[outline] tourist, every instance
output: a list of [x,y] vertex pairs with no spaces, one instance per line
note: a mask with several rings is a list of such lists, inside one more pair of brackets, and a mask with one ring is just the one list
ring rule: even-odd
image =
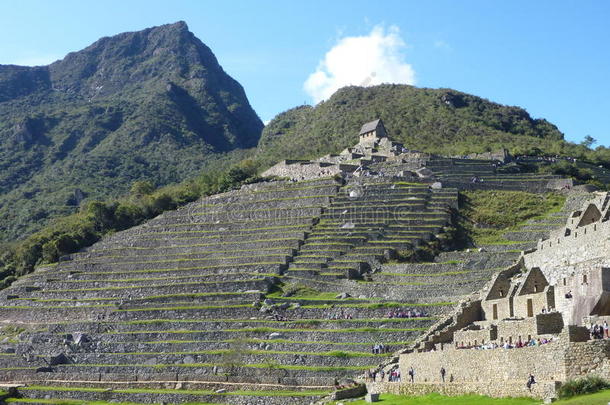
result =
[[440,371],[441,379],[444,384],[445,381],[445,377],[446,371],[443,366],[442,368],[441,366]]
[[414,383],[414,380],[415,372],[412,366],[409,369],[408,373],[410,378],[411,383]]
[[529,391],[531,392],[531,389],[534,383],[535,384],[536,382],[534,376],[530,372],[526,385]]
[[595,323],[591,328],[590,332],[592,340],[593,339],[602,339],[604,334],[604,331],[602,326],[601,326],[597,323]]
[[604,338],[609,338],[609,328],[608,324],[606,320],[604,320],[603,324]]

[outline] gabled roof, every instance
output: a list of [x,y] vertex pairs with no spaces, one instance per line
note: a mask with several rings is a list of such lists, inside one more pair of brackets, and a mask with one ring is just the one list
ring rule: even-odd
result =
[[544,292],[544,290],[549,284],[546,278],[542,272],[539,267],[532,267],[529,271],[525,276],[525,278],[519,287],[516,295],[525,295]]
[[380,124],[383,125],[381,119],[378,119],[373,121],[366,123],[362,126],[359,134],[361,135],[375,130]]

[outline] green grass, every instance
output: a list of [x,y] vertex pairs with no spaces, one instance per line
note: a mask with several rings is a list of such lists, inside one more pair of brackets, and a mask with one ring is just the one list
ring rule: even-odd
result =
[[[207,293],[179,293],[148,296],[133,299],[132,302],[146,301],[155,299],[172,298],[189,298],[193,299],[202,297],[221,296],[237,297],[242,296],[247,296],[247,294],[240,292],[209,292]],[[117,301],[117,297],[103,298],[104,297],[96,298],[54,298],[50,299],[36,298],[31,298],[18,298],[15,300],[24,300],[43,303],[62,302],[80,302],[103,301]]]
[[560,405],[606,405],[610,400],[610,390],[605,390],[596,393],[573,397],[555,402],[555,404]]
[[173,286],[202,285],[206,284],[207,285],[221,284],[244,283],[263,281],[262,277],[255,279],[250,279],[227,281],[222,281],[202,282],[204,281],[189,282],[166,284],[157,284],[129,286],[112,286],[98,287],[74,289],[69,289],[47,290],[44,292],[51,293],[83,292],[90,291],[124,290],[133,289],[145,289],[165,287]]
[[[248,212],[246,213],[255,212],[263,212],[286,211],[295,211],[309,209],[319,209],[324,207],[318,205],[312,206],[306,206],[290,207],[268,208],[257,209],[241,210],[234,210],[233,213],[240,213]],[[188,214],[182,215],[176,215],[173,217],[184,217],[201,216],[219,214],[226,214],[228,211],[211,211],[209,212],[205,212],[201,213],[197,212],[192,214],[193,215]]]
[[[277,390],[239,390],[222,393],[217,393],[211,390],[185,390],[163,389],[127,388],[121,389],[112,389],[111,391],[116,393],[133,394],[161,394],[194,395],[221,395],[232,396],[236,395],[251,396],[314,396],[327,394],[328,392],[324,390],[307,390],[299,391]],[[22,387],[18,390],[25,391],[79,392],[101,393],[108,392],[106,388],[75,387],[49,386],[31,385],[33,386]]]
[[[319,390],[287,391],[288,390],[239,390],[222,393],[218,393],[208,390],[185,390],[130,388],[123,389],[114,389],[110,391],[120,394],[152,394],[175,395],[203,395],[226,396],[251,396],[274,397],[300,397],[319,396],[326,395],[329,391]],[[139,403],[133,402],[116,402],[53,398],[49,399],[23,398],[12,398],[5,401],[8,403],[35,403],[75,405],[105,405],[109,404],[130,405],[139,405]],[[100,393],[107,392],[106,388],[68,387],[31,385],[33,386],[19,388],[23,392],[32,391],[55,392],[77,392]],[[190,405],[213,405],[206,402],[191,402]]]
[[[141,342],[145,344],[181,344],[198,343],[202,344],[211,343],[259,343],[282,344],[309,345],[326,345],[349,346],[363,346],[369,348],[372,344],[369,342],[346,342],[324,341],[304,341],[284,339],[267,339],[246,338],[242,339],[209,340],[169,340],[149,341]],[[383,342],[388,346],[406,346],[412,344],[414,341],[399,341],[395,342]]]
[[[383,405],[485,405],[539,405],[543,401],[529,398],[492,398],[484,396],[473,395],[469,395],[453,397],[448,397],[437,394],[430,394],[425,396],[411,397],[388,394],[382,394],[379,403]],[[610,390],[606,390],[597,393],[584,395],[554,402],[557,405],[606,405],[610,400]],[[366,404],[364,400],[357,400],[359,401],[348,402],[352,405],[362,405]]]
[[[436,317],[421,317],[419,318],[366,318],[344,319],[298,319],[287,321],[279,321],[264,319],[237,319],[231,318],[209,319],[157,319],[110,322],[110,324],[133,325],[146,325],[172,323],[244,323],[262,323],[288,325],[296,325],[303,324],[308,325],[326,323],[357,323],[361,322],[374,323],[396,323],[411,322],[419,320],[436,320]],[[73,322],[61,322],[56,324],[65,324]]]
[[[121,265],[161,263],[168,263],[202,261],[228,260],[251,259],[261,257],[285,257],[289,255],[285,254],[276,254],[264,253],[264,255],[240,256],[227,256],[217,257],[195,258],[179,258],[175,259],[153,260],[124,261],[105,262],[101,261],[85,261],[79,262],[79,264],[96,265],[106,265],[110,264],[117,265]],[[201,254],[200,252],[195,254]]]
[[[242,365],[240,367],[258,369],[273,369],[294,370],[323,372],[359,371],[369,369],[371,365],[361,366],[314,366],[292,365],[283,365],[275,363],[251,363]],[[67,364],[62,366],[76,369],[84,367],[89,368],[93,367],[100,368],[116,369],[120,368],[133,367],[161,369],[170,368],[172,367],[184,369],[193,368],[211,368],[215,366],[222,367],[222,363],[190,363],[188,364],[159,364],[153,365],[131,364]],[[24,367],[14,367],[10,368],[1,368],[0,370],[33,370],[36,368]]]
[[[234,205],[248,205],[273,202],[288,201],[308,199],[323,198],[327,198],[334,197],[334,195],[325,194],[321,195],[311,195],[299,196],[283,197],[270,199],[250,201],[242,201],[233,203],[213,204],[202,204],[197,207],[202,207],[209,208],[221,206],[222,208],[227,207],[229,208]],[[243,211],[251,211],[249,210],[240,210]]]
[[[312,352],[300,351],[259,350],[247,349],[238,351],[227,349],[219,349],[217,350],[183,351],[164,351],[163,355],[173,355],[177,356],[186,355],[260,355],[264,356],[271,355],[291,355],[314,356],[328,357],[347,358],[378,357],[382,357],[385,355],[377,355],[369,352],[343,351],[336,350],[323,352],[323,351]],[[108,356],[144,356],[157,355],[159,352],[115,352],[111,353],[102,353]],[[384,356],[390,356],[389,353]]]
[[[528,398],[503,398],[497,399],[484,396],[474,395],[468,395],[456,397],[448,397],[437,394],[431,394],[424,396],[410,397],[388,394],[381,394],[379,404],[386,405],[475,405],[529,405],[540,404],[540,401],[535,400]],[[363,405],[367,403],[363,400],[350,402],[350,405]]]
[[178,335],[200,333],[212,333],[216,332],[229,333],[242,333],[246,334],[257,333],[270,333],[274,332],[287,333],[300,333],[304,332],[311,333],[377,333],[381,334],[391,332],[420,332],[425,331],[429,328],[380,328],[370,327],[354,328],[332,329],[291,328],[253,327],[255,328],[243,328],[215,330],[187,330],[183,329],[177,330],[148,330],[130,331],[104,332],[104,334],[113,335],[115,334],[120,335],[157,334],[161,333]]
[[[25,404],[33,403],[34,404],[41,404],[64,405],[143,405],[142,403],[128,402],[116,402],[83,400],[71,399],[62,399],[58,398],[54,399],[47,399],[25,398],[13,398],[5,400],[6,403]],[[198,403],[195,405],[220,405],[222,404],[202,403]],[[151,404],[154,405],[159,405],[157,404]]]
[[537,194],[518,191],[477,190],[459,192],[460,214],[458,220],[458,226],[460,230],[462,242],[466,244],[471,242],[474,246],[497,244],[501,245],[514,243],[504,239],[503,235],[507,232],[519,230],[520,226],[527,225],[528,220],[536,218],[543,218],[553,213],[560,211],[565,201],[565,196],[558,193]]

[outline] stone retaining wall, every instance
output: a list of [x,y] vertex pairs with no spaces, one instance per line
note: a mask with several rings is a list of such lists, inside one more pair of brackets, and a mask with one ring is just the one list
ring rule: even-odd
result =
[[409,377],[404,375],[402,383],[375,383],[367,385],[369,392],[384,392],[398,395],[417,396],[426,395],[432,393],[438,393],[448,396],[456,396],[472,394],[486,395],[493,397],[521,397],[550,398],[555,398],[559,383],[552,381],[540,381],[532,387],[531,393],[527,388],[525,380],[521,381],[472,382],[444,383],[446,384],[430,383],[419,383],[411,384],[405,381]]
[[[594,374],[606,379],[610,379],[610,341],[568,342],[567,335],[561,334],[558,341],[539,346],[511,349],[494,349],[486,350],[449,348],[445,350],[433,352],[417,352],[400,355],[399,363],[403,380],[402,386],[408,379],[408,371],[411,366],[415,369],[415,383],[431,384],[430,390],[437,392],[446,392],[441,380],[440,370],[443,366],[446,371],[446,379],[458,385],[476,387],[471,391],[492,396],[520,396],[527,393],[522,390],[531,372],[539,382],[559,382]],[[521,386],[510,384],[521,381]],[[539,394],[532,392],[535,397]]]

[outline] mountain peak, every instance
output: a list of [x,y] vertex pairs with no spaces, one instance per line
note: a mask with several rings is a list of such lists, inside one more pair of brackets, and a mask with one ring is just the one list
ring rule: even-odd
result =
[[151,29],[166,27],[171,29],[180,30],[184,30],[188,31],[189,30],[188,26],[186,22],[182,20],[181,20],[174,23],[165,24],[160,26],[154,27]]
[[[0,240],[28,233],[28,224],[41,224],[65,208],[68,201],[75,201],[72,190],[61,190],[67,184],[78,184],[80,190],[91,198],[106,197],[127,191],[131,182],[138,179],[149,179],[159,186],[196,175],[208,161],[215,159],[215,154],[256,146],[263,127],[262,123],[250,105],[242,86],[224,71],[211,50],[192,33],[184,21],[178,22],[102,38],[84,49],[69,54],[61,60],[43,67],[0,66],[0,151],[9,157],[6,164],[10,169],[0,171]],[[41,190],[52,189],[57,200],[51,203]],[[18,208],[27,213],[16,219],[12,213]],[[18,197],[21,192],[31,196],[24,204]]]

